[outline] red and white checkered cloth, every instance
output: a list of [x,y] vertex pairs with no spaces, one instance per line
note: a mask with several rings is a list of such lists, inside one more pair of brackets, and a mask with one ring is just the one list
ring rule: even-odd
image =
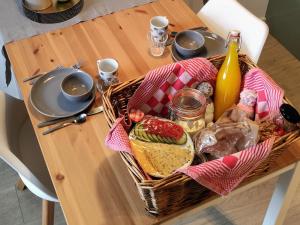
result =
[[258,120],[266,118],[271,118],[277,113],[279,108],[282,103],[284,92],[265,72],[258,68],[254,68],[247,73],[244,78],[244,88],[246,89],[255,90],[257,93],[257,101],[255,111],[256,115],[255,119]]
[[171,64],[155,69],[151,71],[146,75],[145,79],[136,91],[130,100],[128,104],[128,109],[137,108],[135,109],[140,109],[146,114],[154,115],[167,116],[168,110],[168,106],[170,101],[177,91],[185,87],[190,87],[194,84],[199,82],[206,81],[214,82],[216,78],[217,70],[209,61],[203,58],[198,58]]
[[[187,86],[189,87],[198,82],[209,81],[214,84],[216,79],[217,69],[207,60],[203,58],[196,58],[167,65],[151,71],[146,76],[142,83],[131,98],[128,104],[128,113],[132,109],[140,109],[146,114],[165,116],[167,115],[167,107],[175,93],[182,88]],[[186,174],[204,186],[221,195],[226,195],[231,191],[269,155],[275,138],[271,138],[255,146],[232,155],[198,165],[188,167],[179,171]],[[257,91],[258,97],[256,111],[256,118],[262,119],[267,116],[271,116],[278,113],[283,97],[283,91],[266,73],[259,69],[251,69],[245,76],[243,86],[244,88]],[[122,125],[122,118],[119,118],[111,129],[106,139],[106,143],[112,150],[131,152],[128,135]]]
[[177,171],[184,173],[192,178],[202,185],[211,190],[221,195],[226,195],[232,191],[235,187],[239,185],[241,181],[257,167],[269,154],[272,148],[275,138],[270,138],[262,143],[239,152],[234,154],[230,155],[211,161],[198,165],[194,166],[190,166],[186,168]]

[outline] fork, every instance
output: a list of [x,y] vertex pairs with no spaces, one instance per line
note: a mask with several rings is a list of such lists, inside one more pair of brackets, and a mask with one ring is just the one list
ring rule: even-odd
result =
[[[33,85],[35,81],[32,80],[34,80],[49,73],[50,72],[43,72],[45,73],[41,73],[34,76],[29,77],[23,80],[23,82],[31,81],[30,84],[31,85]],[[82,67],[83,61],[84,60],[78,60],[78,62],[71,66],[72,68],[76,69],[80,69]],[[64,68],[64,67],[60,65],[58,66],[53,70],[50,71],[52,71]]]
[[77,60],[79,61],[72,66],[74,69],[80,69],[81,68],[83,64],[83,60]]

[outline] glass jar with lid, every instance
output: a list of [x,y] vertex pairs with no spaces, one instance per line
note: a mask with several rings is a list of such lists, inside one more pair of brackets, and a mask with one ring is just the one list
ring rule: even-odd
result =
[[206,108],[206,97],[198,90],[190,88],[185,88],[180,90],[176,93],[172,99],[170,106],[170,115],[171,119],[184,128],[186,132],[188,132],[192,136],[197,132],[205,127],[205,121],[204,117]]

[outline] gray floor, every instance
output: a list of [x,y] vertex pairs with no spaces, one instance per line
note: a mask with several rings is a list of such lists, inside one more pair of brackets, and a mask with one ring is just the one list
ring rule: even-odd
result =
[[[0,159],[0,225],[41,225],[41,209],[42,203],[41,199],[35,196],[28,190],[20,191],[16,189],[15,184],[18,179],[17,173],[8,166],[5,162]],[[65,225],[66,223],[61,209],[58,203],[55,206],[55,225]]]

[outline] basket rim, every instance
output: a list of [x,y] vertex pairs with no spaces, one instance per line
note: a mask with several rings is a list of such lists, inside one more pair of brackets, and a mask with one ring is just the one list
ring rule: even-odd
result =
[[[125,152],[120,153],[122,159],[126,165],[135,183],[140,187],[144,189],[161,189],[162,187],[171,185],[175,182],[186,182],[192,180],[192,178],[182,173],[174,173],[166,177],[157,180],[153,180],[147,179],[147,177],[135,159],[132,154]],[[103,101],[104,113],[109,126],[112,127],[113,123],[117,119],[115,114],[113,110],[113,106],[110,100],[111,96],[120,92],[131,85],[136,84],[140,82],[141,83],[145,77],[145,74],[136,78],[123,82],[117,84],[109,87],[109,89],[104,93],[102,97]],[[250,69],[255,68],[259,68],[248,56],[243,54],[239,54],[239,59],[248,65]],[[220,60],[226,57],[223,55],[214,56],[208,59],[209,61]],[[278,143],[282,143],[283,138],[281,137],[277,140]],[[284,101],[290,103],[290,101],[284,97]],[[284,138],[285,139],[291,135],[291,133]],[[272,151],[276,148],[273,146]]]

